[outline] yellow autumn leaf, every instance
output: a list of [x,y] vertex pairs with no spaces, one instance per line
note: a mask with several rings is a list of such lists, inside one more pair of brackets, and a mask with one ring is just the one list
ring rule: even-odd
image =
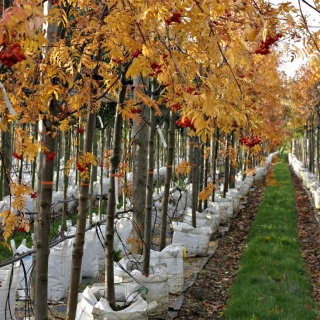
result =
[[185,175],[185,176],[189,174],[191,171],[191,164],[187,161],[183,161],[178,165],[176,166],[175,170],[175,174],[180,174],[178,173]]
[[291,14],[288,13],[286,16],[287,20],[290,24],[294,24],[294,20]]
[[142,46],[142,53],[145,57],[149,57],[150,53],[150,51],[148,47],[144,44]]
[[235,62],[234,53],[233,55],[233,50],[230,48],[227,49],[225,54],[228,59],[228,61],[231,67],[234,68]]
[[198,196],[199,200],[203,201],[208,200],[210,196],[211,196],[213,191],[215,187],[211,182],[209,182],[206,188],[200,192]]

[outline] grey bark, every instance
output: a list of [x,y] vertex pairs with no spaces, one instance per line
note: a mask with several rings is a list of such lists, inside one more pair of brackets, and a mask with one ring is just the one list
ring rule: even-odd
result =
[[[141,236],[144,232],[143,229],[145,214],[146,184],[147,186],[147,160],[146,156],[148,151],[148,126],[143,120],[138,126],[134,121],[132,132],[132,136],[134,140],[132,147],[133,147],[133,180],[132,184],[133,204],[133,219],[135,227],[133,230],[133,234],[134,244],[132,248],[136,253],[142,253],[142,241]],[[149,108],[145,106],[141,106],[142,112],[142,116],[146,119],[148,116]],[[134,85],[142,85],[142,80],[141,77],[134,79]]]
[[162,204],[161,220],[160,235],[160,250],[163,250],[166,246],[167,221],[167,216],[169,196],[171,178],[172,176],[172,169],[174,153],[175,139],[175,122],[176,116],[171,110],[170,115],[169,129],[168,138],[168,149],[167,154],[166,173],[164,190]]
[[[44,320],[48,319],[47,297],[48,283],[48,270],[49,248],[50,222],[51,214],[53,185],[54,161],[46,161],[46,157],[43,157],[43,162],[41,170],[40,205],[38,219],[38,223],[35,229],[37,234],[35,237],[37,251],[36,258],[36,273],[34,278],[35,284],[35,320]],[[54,132],[56,123],[52,123],[50,119],[46,119],[43,135],[44,145],[49,152],[56,152],[56,144],[54,139],[51,134],[46,134],[47,131]],[[61,33],[62,25],[58,26],[57,24],[49,24],[47,32],[47,36],[49,44],[53,43]],[[49,111],[51,115],[56,115],[57,102],[54,97],[53,97],[50,103]],[[53,79],[51,80],[54,82],[57,80]]]
[[[205,159],[204,166],[205,166],[204,171],[204,187],[206,188],[208,184],[208,179],[210,167],[210,164],[209,160],[210,158],[207,154],[207,158]],[[209,148],[210,146],[210,141],[208,136],[207,135],[206,147]],[[204,208],[205,210],[208,206],[208,202],[207,198],[204,202]]]
[[[216,185],[216,179],[217,163],[218,159],[219,143],[219,129],[217,125],[215,125],[215,131],[212,146],[212,160],[213,164],[212,175],[212,180],[214,185]],[[215,200],[215,189],[217,188],[214,188],[212,194],[211,200],[214,202]]]
[[[64,171],[63,188],[63,200],[65,201],[63,207],[62,215],[61,220],[61,236],[64,236],[66,221],[66,217],[68,209],[67,194],[68,185],[69,180],[68,176]],[[67,131],[65,134],[65,142],[64,146],[65,150],[64,154],[65,156],[65,163],[69,160],[70,156],[70,139],[71,139],[70,135],[70,131]]]
[[[229,183],[229,187],[231,188],[235,188],[235,184],[236,168],[235,163],[236,159],[230,159],[230,166]],[[235,136],[233,132],[231,135],[231,146],[234,150],[235,146]]]
[[[54,161],[45,161],[44,159],[42,169],[41,194],[38,221],[37,235],[36,248],[37,248],[35,286],[35,316],[36,320],[43,320],[48,319],[47,297],[48,283],[48,269],[49,247],[50,223],[52,199],[53,185]],[[44,131],[44,144],[49,152],[55,152],[55,140],[51,134],[46,135]],[[54,131],[53,125],[55,124],[48,120],[47,119],[45,131]],[[50,113],[54,114],[56,108],[56,104],[54,100],[52,100],[50,106]]]
[[115,188],[115,175],[117,172],[119,166],[121,154],[121,142],[123,122],[122,116],[119,112],[118,107],[119,109],[125,100],[127,86],[125,76],[124,77],[125,71],[121,77],[122,87],[118,99],[118,104],[115,122],[114,127],[113,146],[113,150],[112,155],[110,161],[111,168],[110,169],[110,182],[108,195],[107,214],[106,227],[105,250],[105,259],[106,257],[105,266],[105,297],[108,301],[110,305],[113,310],[115,307],[115,298],[114,275],[114,268],[113,264],[114,260],[114,221],[116,209]]
[[229,139],[230,139],[228,135],[226,137],[226,143],[225,147],[226,153],[225,160],[224,177],[223,195],[224,199],[225,197],[229,187],[229,183],[230,167],[230,163],[229,146]]
[[12,151],[12,126],[9,122],[8,125],[7,131],[3,132],[2,137],[2,144],[3,152],[2,157],[3,163],[2,161],[3,170],[2,189],[2,197],[6,196],[10,194],[10,189],[9,187],[10,179]]
[[[78,215],[76,229],[76,235],[74,240],[72,256],[71,278],[70,282],[70,286],[68,298],[67,313],[67,320],[73,320],[75,319],[77,304],[78,290],[81,277],[81,270],[83,251],[85,240],[86,217],[88,206],[89,190],[89,186],[90,178],[81,179],[80,190],[80,194]],[[92,152],[93,134],[94,130],[95,118],[96,117],[95,112],[88,111],[87,123],[86,130],[85,138],[84,152]],[[89,170],[90,173],[90,167]]]
[[[146,202],[146,209],[144,225],[144,241],[145,247],[143,251],[143,274],[148,276],[149,272],[150,261],[151,237],[151,233],[152,209],[153,183],[154,165],[155,141],[156,119],[155,113],[153,108],[150,108],[150,119],[149,130],[148,153],[148,174],[147,179]],[[153,80],[151,90],[153,92],[155,91],[155,84]],[[156,100],[155,94],[152,94],[152,99]]]
[[195,229],[196,227],[196,215],[198,200],[198,195],[199,179],[198,181],[199,175],[199,171],[198,156],[199,152],[198,139],[197,137],[192,137],[193,156],[192,161],[192,225]]

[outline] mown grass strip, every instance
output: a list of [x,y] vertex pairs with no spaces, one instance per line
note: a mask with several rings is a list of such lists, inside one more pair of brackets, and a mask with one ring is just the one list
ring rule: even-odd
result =
[[294,189],[289,169],[285,162],[286,155],[282,154],[274,169],[275,178],[277,182],[277,186],[268,186],[262,203],[258,211],[250,233],[248,246],[241,259],[238,274],[235,283],[230,289],[230,298],[227,308],[224,313],[223,319],[234,320],[296,320],[311,320],[319,319],[316,304],[310,293],[311,287],[306,267],[301,255],[301,247],[296,227],[297,221],[297,215],[295,207]]

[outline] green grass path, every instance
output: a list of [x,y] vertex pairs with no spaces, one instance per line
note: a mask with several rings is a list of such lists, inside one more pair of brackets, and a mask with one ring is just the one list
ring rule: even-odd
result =
[[282,154],[274,169],[274,173],[278,186],[268,186],[262,203],[257,214],[250,234],[248,246],[243,255],[240,262],[239,272],[235,283],[230,290],[230,300],[223,318],[230,320],[305,320],[319,319],[316,305],[310,293],[311,286],[304,261],[301,256],[300,244],[296,227],[297,219],[295,205],[294,190],[289,169],[285,162],[286,155]]

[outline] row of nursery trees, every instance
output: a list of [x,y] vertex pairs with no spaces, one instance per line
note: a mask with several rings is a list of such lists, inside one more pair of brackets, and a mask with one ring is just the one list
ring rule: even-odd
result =
[[[299,91],[298,93],[300,102],[300,111],[301,117],[299,118],[298,129],[293,137],[292,144],[292,153],[302,162],[305,167],[319,179],[320,177],[320,107],[319,103],[320,85],[318,77],[312,77],[312,70],[302,67],[297,77],[297,81],[300,83],[304,83],[304,86],[299,86]],[[293,90],[292,94],[296,96],[297,92]]]
[[[6,242],[15,228],[22,227],[28,230],[29,222],[25,214],[25,204],[28,197],[38,197],[38,215],[34,227],[34,246],[37,250],[35,276],[35,319],[47,319],[47,279],[52,192],[59,187],[59,172],[64,177],[64,198],[68,185],[68,172],[76,172],[74,180],[79,187],[79,207],[73,253],[67,319],[75,318],[90,189],[99,169],[101,180],[105,171],[109,178],[105,245],[106,267],[106,299],[114,306],[113,248],[114,220],[118,202],[126,203],[125,198],[130,198],[134,220],[143,235],[144,275],[149,273],[150,232],[154,173],[162,166],[166,167],[162,213],[160,249],[166,246],[166,213],[172,177],[185,174],[193,184],[193,223],[195,227],[195,212],[214,196],[218,159],[223,159],[224,175],[224,192],[233,185],[237,171],[254,173],[254,166],[262,160],[264,155],[285,144],[293,127],[299,124],[301,98],[297,81],[289,81],[277,69],[281,60],[281,52],[289,52],[294,57],[299,53],[290,51],[288,42],[302,39],[298,31],[304,23],[293,18],[298,13],[289,2],[275,6],[263,1],[196,1],[88,0],[18,1],[4,4],[0,31],[1,123],[2,141],[1,159],[2,195],[10,194],[11,204],[10,209],[2,212],[2,241]],[[303,44],[315,51],[315,35],[309,33]],[[23,180],[26,166],[31,174],[31,180]],[[132,172],[132,183],[126,181],[128,172]],[[63,172],[60,167],[63,156]]]

